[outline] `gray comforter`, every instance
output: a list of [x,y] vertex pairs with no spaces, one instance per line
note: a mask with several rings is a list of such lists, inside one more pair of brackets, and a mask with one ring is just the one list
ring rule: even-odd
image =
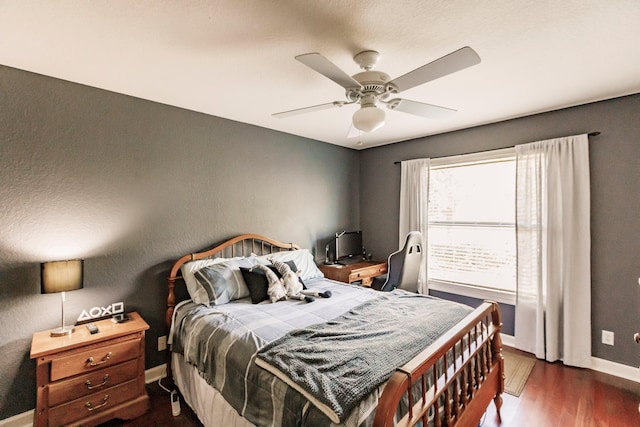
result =
[[362,304],[329,322],[295,330],[266,345],[258,352],[259,364],[280,376],[287,382],[321,403],[320,408],[335,422],[341,422],[363,398],[389,379],[396,367],[403,365],[467,315],[472,310],[467,306],[422,295],[412,294],[397,290],[390,293],[380,293],[377,298]]

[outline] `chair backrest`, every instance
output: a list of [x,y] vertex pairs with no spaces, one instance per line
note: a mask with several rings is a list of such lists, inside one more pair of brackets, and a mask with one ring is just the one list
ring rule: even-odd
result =
[[381,290],[386,291],[390,291],[396,288],[404,289],[410,292],[418,292],[418,284],[419,274],[424,255],[421,232],[413,231],[407,235],[404,246],[398,251],[391,254],[388,259],[388,268],[387,279]]

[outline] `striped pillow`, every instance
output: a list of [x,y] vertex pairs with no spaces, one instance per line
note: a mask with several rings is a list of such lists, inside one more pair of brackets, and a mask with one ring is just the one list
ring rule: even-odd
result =
[[209,306],[225,304],[233,300],[244,298],[249,296],[249,291],[240,271],[240,267],[245,267],[249,268],[254,264],[251,258],[235,258],[227,261],[203,267],[194,273],[195,280],[191,287],[187,286],[190,296],[194,302]]

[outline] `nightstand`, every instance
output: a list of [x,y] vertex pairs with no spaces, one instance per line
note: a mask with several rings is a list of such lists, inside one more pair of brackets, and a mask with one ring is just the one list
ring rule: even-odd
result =
[[149,409],[149,399],[146,392],[144,375],[145,363],[145,331],[150,328],[137,312],[129,313],[130,320],[116,324],[110,319],[95,322],[100,332],[91,335],[85,325],[76,326],[75,332],[66,337],[50,337],[50,330],[33,334],[30,357],[37,360],[37,399],[33,426],[96,425],[113,418],[132,419],[144,414]]
[[349,265],[333,264],[321,264],[318,266],[326,278],[347,283],[361,281],[363,286],[370,286],[372,281],[373,277],[387,273],[387,264],[383,261],[363,261]]

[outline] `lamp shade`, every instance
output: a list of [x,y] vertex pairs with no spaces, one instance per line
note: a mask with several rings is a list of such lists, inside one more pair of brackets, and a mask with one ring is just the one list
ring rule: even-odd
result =
[[41,264],[41,294],[64,292],[76,290],[83,288],[83,260],[71,260],[67,261],[60,261],[46,262]]
[[385,112],[381,109],[374,106],[364,106],[355,112],[352,118],[354,127],[364,132],[373,132],[385,124]]

